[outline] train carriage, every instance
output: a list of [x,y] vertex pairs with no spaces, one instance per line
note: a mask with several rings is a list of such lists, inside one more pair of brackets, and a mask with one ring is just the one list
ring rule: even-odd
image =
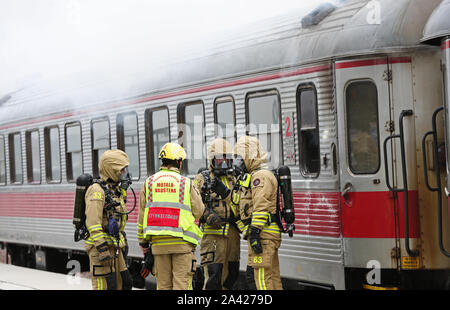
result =
[[[168,140],[181,142],[189,155],[184,172],[193,178],[199,167],[206,165],[206,145],[219,134],[234,143],[239,136],[246,134],[257,136],[270,154],[268,166],[274,168],[283,164],[291,167],[297,230],[292,238],[285,235],[279,252],[281,271],[287,288],[297,285],[337,289],[449,288],[450,258],[440,252],[437,226],[439,197],[427,187],[427,182],[435,176],[439,158],[434,156],[432,140],[422,138],[431,128],[432,113],[443,105],[441,54],[449,56],[445,39],[441,48],[421,43],[424,28],[432,12],[449,2],[436,0],[344,1],[339,6],[323,5],[306,16],[293,13],[249,27],[237,37],[230,37],[195,57],[156,68],[125,85],[126,77],[119,76],[97,81],[94,76],[73,76],[46,84],[42,82],[3,97],[0,101],[0,241],[14,253],[24,255],[35,250],[39,261],[54,249],[61,253],[82,251],[82,244],[73,242],[72,212],[76,177],[82,173],[98,174],[97,163],[103,151],[110,148],[122,148],[130,157],[134,188],[139,190],[147,176],[158,169],[157,150]],[[131,258],[141,259],[136,237],[137,211],[130,214],[127,229]],[[442,208],[442,245],[450,250],[448,209]],[[438,119],[436,141],[444,142],[443,121]],[[241,269],[245,270],[247,257],[246,244],[242,241]]]

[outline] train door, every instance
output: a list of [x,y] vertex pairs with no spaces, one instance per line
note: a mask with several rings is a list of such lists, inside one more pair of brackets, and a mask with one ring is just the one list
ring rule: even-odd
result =
[[[339,151],[342,232],[345,250],[344,261],[346,269],[364,270],[368,268],[397,269],[399,265],[398,255],[392,254],[398,252],[399,246],[398,196],[389,189],[397,186],[397,159],[394,142],[390,138],[394,124],[394,112],[391,97],[390,77],[391,73],[387,56],[367,59],[336,61],[335,66]],[[387,156],[384,156],[384,143],[387,139]],[[386,165],[389,170],[390,180],[386,180]]]
[[449,147],[450,139],[450,123],[449,125],[450,117],[450,111],[449,107],[450,101],[450,37],[443,40],[441,47],[442,51],[442,65],[443,79],[444,99],[445,115],[446,125],[445,123],[446,131],[445,135],[446,139],[446,151],[447,173],[447,182],[445,190],[446,196],[449,197],[450,195],[450,145]]
[[[438,197],[438,243],[440,251],[446,258],[450,257],[450,249],[448,246],[448,241],[449,239],[448,234],[450,223],[447,217],[444,216],[445,213],[450,214],[450,122],[450,110],[449,106],[450,102],[450,37],[447,37],[442,40],[441,48],[442,52],[441,59],[441,66],[443,86],[443,105],[445,125],[445,144],[446,148],[445,152],[446,156],[446,183],[444,189],[447,200],[442,201],[441,197]],[[436,113],[440,113],[438,108],[433,115],[433,126],[432,135],[437,137],[436,121],[435,117]],[[438,145],[437,138],[433,137],[436,141],[434,142],[435,148],[434,153],[435,161],[438,161],[438,151],[437,149]],[[436,190],[440,194],[441,190],[440,185],[438,182]],[[435,174],[440,173],[439,165],[438,167],[437,165]],[[446,204],[448,208],[447,213],[443,209]]]

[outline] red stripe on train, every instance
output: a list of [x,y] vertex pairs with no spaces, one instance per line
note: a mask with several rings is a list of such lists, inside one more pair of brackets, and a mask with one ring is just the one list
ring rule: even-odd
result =
[[[0,193],[0,216],[18,217],[37,218],[68,219],[73,219],[74,197],[74,192],[53,192],[51,193]],[[135,209],[129,216],[129,222],[137,222],[137,218],[139,205],[139,192],[136,193],[137,204]],[[126,205],[130,211],[133,206],[134,199],[130,198]]]
[[[394,238],[397,236],[400,238],[405,238],[404,193],[398,193],[398,207],[397,216],[395,213],[393,197],[391,192],[350,192],[348,195],[349,204],[348,205],[341,196],[342,226],[342,233],[343,237],[354,238]],[[409,238],[420,238],[420,227],[418,197],[418,191],[409,191],[408,197],[409,233]],[[398,227],[396,232],[395,226],[396,221]]]
[[[404,218],[403,195],[399,193],[398,230],[395,230],[395,220],[392,196],[391,192],[355,192],[349,193],[348,198],[351,204],[346,204],[338,192],[295,192],[293,196],[296,216],[295,222],[296,228],[295,234],[334,237],[357,238],[395,238],[398,234],[399,238],[404,238]],[[0,216],[39,218],[72,219],[73,209],[74,193],[70,192],[60,193],[0,193]],[[418,205],[418,191],[409,191],[410,238],[419,238],[420,232]],[[137,193],[137,207],[129,216],[129,223],[136,223],[138,214],[139,193]],[[128,202],[128,210],[132,208],[134,201],[131,197]]]
[[[388,64],[388,62],[387,58],[378,58],[380,59],[359,60],[357,61],[339,62],[335,64],[335,68],[338,69],[342,69],[360,67],[367,66],[384,65]],[[389,58],[389,64],[406,63],[411,63],[411,57],[391,57],[393,58]]]
[[446,40],[448,41],[444,41],[441,46],[442,51],[443,50],[448,49],[450,49],[450,40]]

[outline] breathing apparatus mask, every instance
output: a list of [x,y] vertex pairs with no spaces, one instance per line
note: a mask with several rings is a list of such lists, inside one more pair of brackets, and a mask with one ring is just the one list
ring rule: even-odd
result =
[[235,155],[233,161],[233,170],[235,177],[243,176],[247,171],[244,160],[243,159],[240,155]]
[[130,186],[132,183],[131,179],[131,175],[129,171],[128,166],[127,166],[121,170],[119,176],[119,185],[122,189],[126,191]]
[[[134,205],[131,211],[127,212],[121,212],[115,211],[116,214],[123,215],[127,215],[131,213],[135,208],[137,203],[136,196],[136,195],[133,189],[133,188],[129,186],[133,183],[131,179],[132,177],[130,172],[129,171],[128,166],[127,166],[120,170],[118,178],[118,183],[116,183],[119,189],[119,191],[125,198],[125,203],[126,201],[126,193],[129,188],[131,190],[134,197]],[[109,191],[107,188],[105,193],[106,195],[105,200],[106,206],[111,208],[115,208],[119,203],[118,203],[111,199],[111,196],[108,195]]]
[[249,187],[250,178],[250,174],[248,172],[243,159],[240,155],[235,155],[233,161],[233,171],[236,178],[236,184],[240,186]]
[[222,157],[217,157],[215,156],[212,160],[213,171],[212,171],[214,175],[218,176],[222,176],[229,175],[233,174],[233,159],[229,158],[228,159],[226,154],[223,154]]

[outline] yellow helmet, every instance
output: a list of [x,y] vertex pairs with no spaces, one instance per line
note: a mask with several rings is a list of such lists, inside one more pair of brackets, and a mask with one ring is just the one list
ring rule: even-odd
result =
[[160,151],[159,154],[158,158],[160,159],[181,160],[185,160],[186,156],[186,152],[184,151],[183,147],[176,143],[171,143],[169,142],[164,145]]

